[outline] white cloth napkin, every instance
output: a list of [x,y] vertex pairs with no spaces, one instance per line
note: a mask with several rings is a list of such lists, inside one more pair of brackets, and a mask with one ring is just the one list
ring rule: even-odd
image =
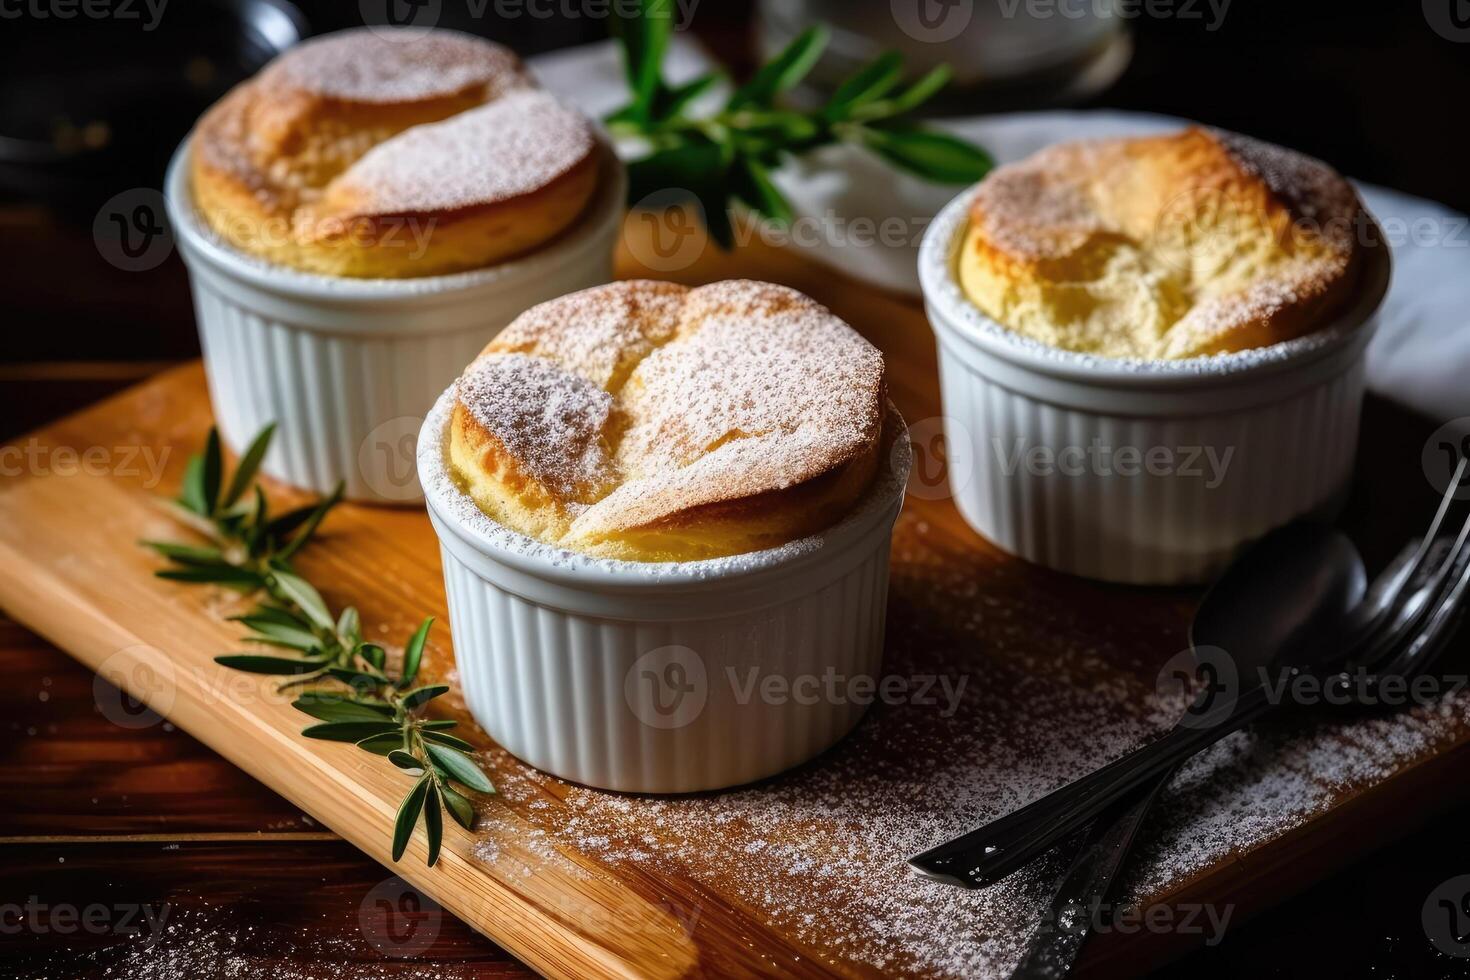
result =
[[[1470,268],[1470,218],[1436,203],[1384,188],[1359,183],[1360,194],[1393,245],[1394,273],[1379,332],[1368,351],[1369,388],[1440,421],[1470,415]],[[797,239],[807,254],[848,274],[890,289],[917,294],[916,253],[924,225],[957,191],[895,173],[863,151],[833,146],[782,170],[776,180],[792,201],[806,232]],[[1017,160],[1055,141],[1174,130],[1187,120],[1143,113],[1099,110],[1084,112],[1048,111],[948,120],[945,127],[986,147],[1001,163]],[[625,102],[626,90],[617,51],[611,43],[599,43],[530,59],[532,68],[548,88],[600,117]],[[677,35],[666,63],[666,77],[675,82],[689,79],[713,64],[694,41]],[[874,234],[886,221],[893,234]]]

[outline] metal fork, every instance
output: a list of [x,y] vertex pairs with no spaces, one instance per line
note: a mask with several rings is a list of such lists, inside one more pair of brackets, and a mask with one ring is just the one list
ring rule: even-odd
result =
[[[1037,930],[1011,980],[1059,980],[1067,975],[1082,950],[1092,926],[1091,910],[1107,907],[1117,877],[1137,841],[1141,828],[1172,772],[1135,797],[1127,799],[1102,815],[1060,882],[1044,920],[1056,928]],[[1390,564],[1377,576],[1351,618],[1358,629],[1376,629],[1388,621],[1394,610],[1418,596],[1427,583],[1420,581],[1434,553],[1430,536],[1405,546]],[[1403,646],[1398,657],[1368,679],[1372,684],[1387,676],[1416,676],[1429,668],[1438,654],[1412,636]],[[1442,522],[1450,498],[1446,498],[1430,529],[1436,531]],[[1336,680],[1346,685],[1346,672]],[[1353,664],[1352,670],[1366,665]]]
[[[1177,729],[1163,738],[1008,815],[910,859],[915,868],[938,879],[968,887],[980,887],[1000,879],[1096,817],[1165,775],[1198,751],[1258,719],[1274,708],[1270,689],[1264,683],[1244,693],[1223,723],[1210,728]],[[1385,589],[1355,641],[1333,663],[1381,663],[1404,642],[1422,632],[1421,648],[1429,649],[1447,641],[1447,630],[1467,589],[1451,578],[1470,540],[1470,519],[1462,529],[1452,550],[1426,583],[1405,598],[1405,588],[1426,566],[1432,545],[1467,466],[1463,460],[1429,530],[1408,566]]]

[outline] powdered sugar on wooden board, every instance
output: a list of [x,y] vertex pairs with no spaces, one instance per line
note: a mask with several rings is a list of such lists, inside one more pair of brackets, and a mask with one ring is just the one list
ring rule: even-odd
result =
[[[1168,728],[1182,707],[1182,694],[1162,696],[1154,688],[1155,672],[1182,644],[1188,604],[1161,610],[1156,598],[1130,618],[1083,613],[1067,592],[1088,588],[1058,576],[1055,590],[1038,590],[1033,570],[964,557],[918,519],[906,513],[896,536],[886,673],[912,680],[935,675],[963,688],[952,715],[940,684],[929,690],[937,704],[876,704],[850,738],[812,764],[752,788],[686,797],[637,797],[557,784],[570,809],[547,804],[541,787],[553,780],[501,754],[495,761],[501,796],[544,833],[543,846],[561,846],[611,864],[690,879],[748,908],[760,920],[831,956],[891,973],[953,977],[1000,977],[1016,964],[1063,867],[1055,854],[986,890],[969,892],[921,879],[906,869],[905,856],[1024,804]],[[1127,890],[1147,900],[1166,895],[1196,875],[1287,833],[1360,788],[1382,780],[1461,736],[1470,720],[1470,698],[1460,696],[1439,707],[1349,721],[1305,717],[1231,737],[1190,764],[1166,793],[1138,856]],[[498,857],[492,846],[480,854],[489,863]]]

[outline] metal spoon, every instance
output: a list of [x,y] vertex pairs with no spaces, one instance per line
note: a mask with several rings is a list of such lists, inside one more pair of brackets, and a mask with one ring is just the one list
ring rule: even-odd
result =
[[[1248,676],[1272,667],[1298,644],[1326,644],[1352,612],[1376,605],[1371,599],[1363,603],[1365,574],[1359,554],[1341,533],[1320,525],[1294,525],[1268,536],[1239,559],[1205,596],[1190,626],[1190,642],[1202,669],[1210,668],[1211,657],[1199,655],[1202,650],[1229,650],[1236,671]],[[1174,773],[1170,772],[1102,814],[1059,885],[1041,929],[1035,933],[1012,979],[1059,980],[1068,974],[1101,910],[1150,810]],[[1283,582],[1283,574],[1295,574],[1301,560],[1317,559],[1305,578]],[[1374,586],[1391,579],[1396,566],[1413,558],[1408,550]]]
[[[1215,669],[1231,665],[1247,691],[1259,665],[1271,665],[1281,650],[1292,650],[1292,662],[1310,661],[1324,632],[1322,623],[1355,602],[1363,595],[1365,576],[1360,556],[1344,534],[1328,526],[1300,523],[1271,534],[1239,560],[1211,592],[1200,612],[1208,617],[1202,635],[1252,638],[1215,661]],[[914,869],[930,877],[964,887],[978,887],[1002,879],[1081,824],[1036,826],[1023,809],[1017,813],[908,859]],[[1222,707],[1216,699],[1221,685],[1212,683],[1169,737],[1198,733]],[[1043,839],[1019,841],[1017,847],[976,854],[978,838],[1004,822]],[[1159,784],[1155,777],[1114,798],[1116,807]],[[1233,698],[1223,708],[1227,713],[1234,707]],[[977,864],[984,864],[983,874],[977,874]]]

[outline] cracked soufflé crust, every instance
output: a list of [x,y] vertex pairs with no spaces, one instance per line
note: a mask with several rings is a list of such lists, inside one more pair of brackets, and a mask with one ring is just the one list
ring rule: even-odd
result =
[[830,527],[849,511],[872,483],[882,454],[886,394],[883,355],[835,315],[798,291],[762,282],[728,281],[695,288],[665,282],[627,281],[582,291],[532,308],[493,340],[457,383],[448,442],[449,464],[461,486],[490,518],[524,534],[583,553],[635,561],[684,561],[738,554],[776,546]]

